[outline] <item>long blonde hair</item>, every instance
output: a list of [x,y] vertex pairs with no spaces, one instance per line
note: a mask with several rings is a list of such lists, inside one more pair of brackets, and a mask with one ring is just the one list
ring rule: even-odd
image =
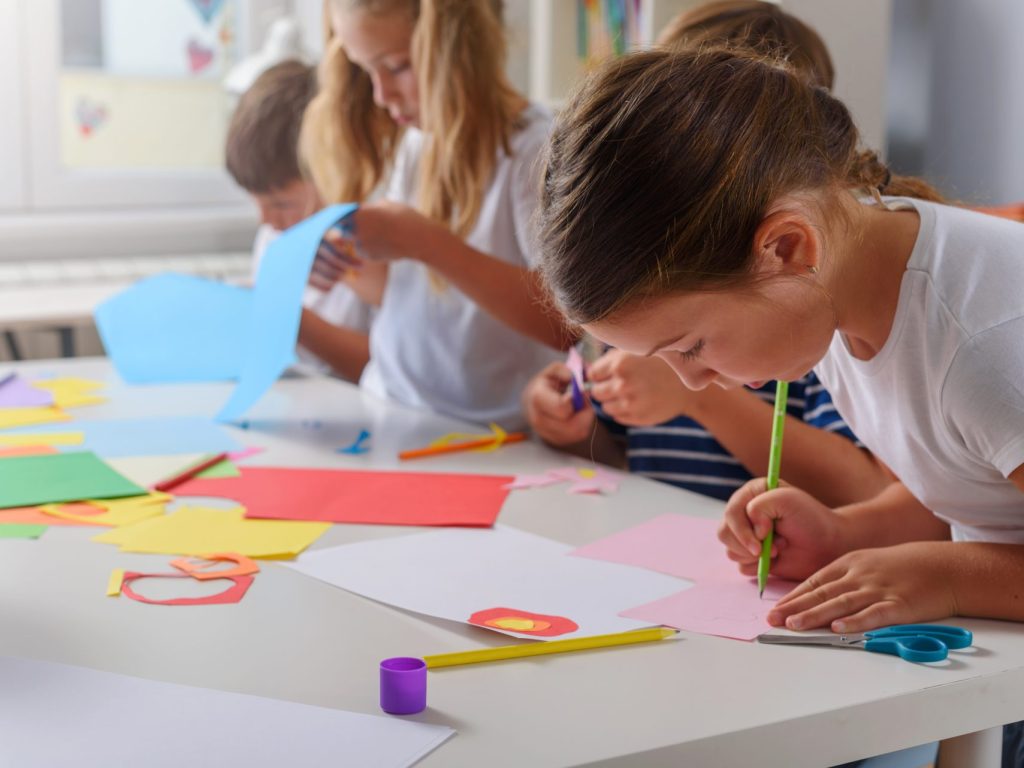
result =
[[385,110],[374,104],[370,76],[347,58],[343,43],[331,30],[328,12],[332,4],[341,4],[342,10],[386,14],[407,11],[415,21],[411,54],[420,96],[420,121],[424,142],[419,162],[418,210],[464,237],[470,233],[479,215],[485,192],[491,181],[500,150],[509,153],[511,136],[517,128],[522,99],[505,76],[506,44],[501,15],[501,3],[494,0],[325,0],[326,53],[319,72],[319,92],[306,111],[300,144],[304,165],[323,199],[329,202],[364,201],[392,166],[400,131]]

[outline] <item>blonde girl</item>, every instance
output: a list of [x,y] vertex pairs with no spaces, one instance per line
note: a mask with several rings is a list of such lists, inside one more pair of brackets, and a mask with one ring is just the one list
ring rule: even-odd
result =
[[[539,193],[539,156],[549,134],[550,115],[515,92],[504,75],[505,47],[499,3],[489,0],[328,0],[324,7],[332,31],[321,71],[321,90],[307,111],[302,138],[303,157],[322,198],[331,201],[362,201],[387,176],[384,200],[363,205],[351,221],[358,255],[372,262],[386,262],[388,271],[379,313],[368,337],[303,324],[302,342],[340,369],[359,368],[370,357],[360,383],[372,393],[466,419],[518,427],[523,423],[519,395],[531,372],[555,358],[567,342],[560,318],[542,299],[544,295],[532,266],[536,245],[532,227]],[[347,266],[325,255],[318,259],[315,280],[330,282]]]

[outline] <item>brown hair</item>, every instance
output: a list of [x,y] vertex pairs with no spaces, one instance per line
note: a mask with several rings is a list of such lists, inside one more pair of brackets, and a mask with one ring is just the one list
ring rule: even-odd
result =
[[784,11],[778,4],[761,0],[716,0],[698,6],[678,15],[663,29],[656,42],[658,46],[671,49],[708,44],[726,44],[747,48],[759,54],[784,59],[798,72],[806,76],[813,84],[832,89],[834,81],[834,67],[827,47],[816,31],[796,17]]
[[242,95],[232,116],[228,130],[225,149],[227,169],[238,184],[249,192],[259,194],[282,188],[302,177],[298,157],[299,134],[304,111],[316,91],[314,68],[297,61],[286,61],[269,68],[256,79],[251,87]]
[[773,62],[746,51],[710,48],[638,53],[609,62],[588,78],[557,121],[549,146],[540,217],[542,244],[540,268],[560,308],[574,323],[591,323],[643,298],[669,292],[737,286],[751,279],[753,235],[773,202],[788,194],[812,192],[826,203],[845,189],[874,189],[886,182],[887,171],[872,152],[858,152],[858,133],[847,108],[824,88],[813,87],[781,62]]
[[[332,3],[351,10],[382,14],[406,11],[415,22],[411,54],[420,94],[420,125],[425,140],[419,166],[418,209],[464,236],[469,234],[477,218],[500,151],[510,152],[510,139],[517,127],[521,99],[505,76],[506,46],[500,0],[325,0],[325,14]],[[344,43],[332,34],[328,24],[327,51],[320,70],[321,90],[307,110],[301,143],[303,158],[322,198],[330,202],[363,201],[379,183],[391,165],[397,147],[398,129],[386,111],[374,105],[371,78],[345,56]]]

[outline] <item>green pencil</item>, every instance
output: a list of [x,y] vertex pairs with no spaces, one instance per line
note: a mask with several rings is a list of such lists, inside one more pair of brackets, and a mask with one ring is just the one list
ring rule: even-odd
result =
[[[777,381],[774,406],[769,461],[767,475],[767,490],[774,490],[778,485],[780,469],[784,428],[788,395],[788,381]],[[758,563],[757,576],[758,580],[759,596],[763,596],[769,572],[771,559],[771,551],[773,543],[774,526],[772,526],[763,541]]]

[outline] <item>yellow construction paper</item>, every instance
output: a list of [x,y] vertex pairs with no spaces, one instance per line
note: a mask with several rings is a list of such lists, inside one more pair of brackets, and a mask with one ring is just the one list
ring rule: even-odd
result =
[[31,385],[35,388],[51,392],[54,397],[54,405],[60,408],[68,408],[105,403],[107,398],[91,393],[105,386],[103,382],[71,377],[32,381]]
[[0,408],[0,429],[3,429],[40,424],[67,421],[71,420],[71,416],[55,406],[37,406],[35,407]]
[[33,446],[79,445],[84,442],[84,432],[68,432],[66,433],[25,433],[5,435],[0,433],[0,446]]
[[255,558],[292,558],[318,539],[331,525],[327,523],[245,519],[242,507],[227,510],[199,507],[179,507],[175,512],[134,525],[113,530],[93,537],[94,541],[119,545],[122,551],[159,554],[189,555],[199,557],[209,552],[229,551]]
[[108,582],[106,595],[112,597],[119,597],[121,593],[121,589],[124,578],[124,569],[118,568],[112,570]]

